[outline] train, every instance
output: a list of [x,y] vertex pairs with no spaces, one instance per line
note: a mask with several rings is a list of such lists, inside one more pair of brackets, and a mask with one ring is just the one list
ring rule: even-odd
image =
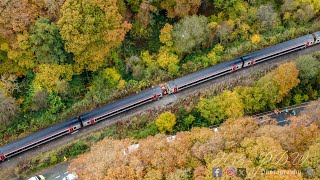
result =
[[47,142],[51,141],[60,137],[71,134],[86,127],[108,119],[116,115],[134,108],[160,99],[165,95],[169,96],[196,85],[210,80],[236,71],[274,58],[292,52],[307,48],[320,43],[320,31],[314,33],[302,36],[298,38],[283,42],[245,55],[204,69],[170,81],[161,84],[125,98],[103,106],[81,115],[69,119],[65,121],[25,137],[13,142],[0,147],[0,161],[4,161],[25,151],[29,150]]

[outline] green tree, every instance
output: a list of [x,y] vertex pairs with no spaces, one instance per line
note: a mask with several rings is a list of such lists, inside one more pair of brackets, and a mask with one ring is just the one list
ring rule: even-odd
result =
[[127,23],[119,13],[118,4],[118,0],[66,0],[61,9],[62,15],[58,22],[58,26],[60,29],[61,35],[65,42],[66,50],[73,53],[75,56],[75,71],[79,72],[84,69],[94,71],[105,63],[104,57],[108,55],[110,49],[119,46],[124,39],[126,33],[131,28],[131,24]]
[[234,118],[243,116],[244,112],[244,108],[239,96],[236,92],[232,92],[228,90],[227,90],[222,93],[209,99],[201,99],[198,105],[197,106],[198,111],[201,113],[201,116],[208,120],[210,123],[215,124],[221,123],[224,120],[228,118]]
[[228,8],[232,7],[237,1],[238,0],[213,0],[214,7],[220,9],[220,10],[224,10],[228,11]]
[[174,26],[172,34],[173,38],[174,46],[177,52],[182,53],[186,52],[190,52],[193,48],[200,46],[205,40],[207,40],[209,33],[209,29],[207,19],[205,16],[200,16],[192,15],[194,16],[189,16],[185,17],[182,19],[176,24]]
[[161,133],[172,132],[174,126],[176,122],[176,118],[174,114],[170,112],[165,112],[161,114],[160,114],[158,118],[156,119],[155,123],[158,128],[158,129]]
[[263,97],[264,97],[259,88],[255,87],[246,87],[238,86],[240,87],[236,87],[235,90],[239,95],[240,99],[244,106],[244,110],[245,114],[251,114],[256,113],[264,109],[266,105],[267,104],[263,103]]
[[143,1],[141,0],[126,0],[127,3],[130,7],[133,12],[137,13],[139,11],[141,2]]
[[304,55],[306,56],[299,57],[296,62],[297,69],[299,70],[299,76],[302,81],[302,82],[306,82],[309,80],[316,78],[320,73],[320,60],[315,58],[311,55]]
[[54,63],[58,64],[64,62],[66,58],[66,53],[64,50],[64,46],[63,42],[59,33],[58,27],[56,25],[46,18],[40,17],[31,28],[30,31],[30,39],[31,49],[32,51],[35,55],[36,59],[39,64],[48,63]]

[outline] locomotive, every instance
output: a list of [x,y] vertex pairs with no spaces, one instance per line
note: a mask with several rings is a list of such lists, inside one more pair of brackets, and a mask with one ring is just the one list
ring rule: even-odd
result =
[[4,146],[0,147],[0,161],[4,161],[9,158],[47,142],[72,133],[85,127],[107,119],[121,113],[150,102],[155,101],[166,95],[170,95],[193,86],[238,70],[244,68],[266,61],[285,54],[303,49],[316,44],[320,43],[320,31],[310,34],[272,46],[268,47],[264,49],[247,54],[241,57],[230,60],[222,63],[187,75],[167,82],[143,91],[139,93],[114,102],[101,107],[76,117],[70,119],[20,139]]

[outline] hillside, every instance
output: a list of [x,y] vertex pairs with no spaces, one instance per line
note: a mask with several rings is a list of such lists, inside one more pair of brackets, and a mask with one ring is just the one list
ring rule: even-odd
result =
[[[246,168],[247,177],[253,179],[301,179],[306,176],[305,169],[311,167],[314,171],[313,178],[317,177],[320,178],[320,171],[319,167],[320,157],[319,151],[320,143],[320,115],[320,101],[316,101],[315,109],[305,109],[299,117],[291,116],[292,123],[284,127],[271,124],[266,124],[259,126],[255,120],[250,118],[229,119],[216,131],[206,128],[194,128],[189,131],[179,132],[174,136],[170,136],[159,134],[141,140],[129,139],[118,140],[106,138],[92,147],[89,153],[82,155],[71,163],[69,171],[75,172],[83,179],[192,179],[213,179],[212,174],[212,168],[220,167],[224,170],[229,167],[238,168]],[[288,170],[286,175],[278,175],[266,174],[272,171],[285,172],[282,170]],[[222,179],[227,179],[231,178],[224,173]],[[239,177],[232,177],[235,179],[242,179]]]

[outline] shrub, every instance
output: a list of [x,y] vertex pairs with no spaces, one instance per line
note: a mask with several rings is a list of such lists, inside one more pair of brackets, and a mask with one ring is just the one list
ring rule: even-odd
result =
[[172,132],[173,128],[176,123],[176,118],[174,114],[170,112],[165,112],[163,113],[157,118],[155,123],[158,128],[158,129],[161,133]]

